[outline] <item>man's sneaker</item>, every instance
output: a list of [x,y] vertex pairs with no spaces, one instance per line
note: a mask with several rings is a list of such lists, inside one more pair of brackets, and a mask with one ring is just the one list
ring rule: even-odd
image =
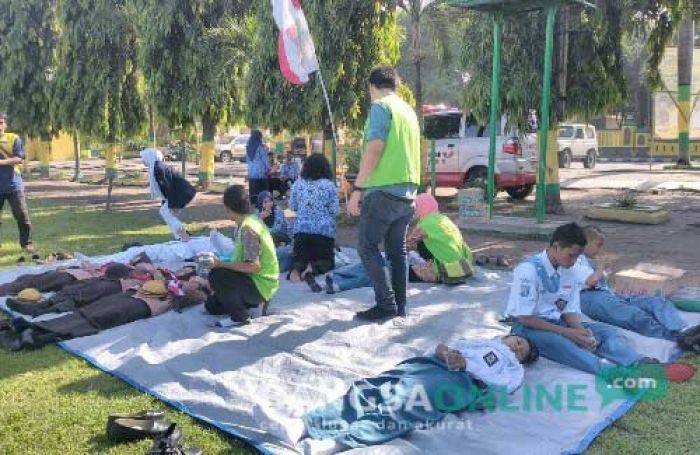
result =
[[378,321],[392,318],[397,316],[397,309],[394,307],[384,307],[377,306],[365,311],[359,312],[356,314],[356,318],[361,320],[368,321]]

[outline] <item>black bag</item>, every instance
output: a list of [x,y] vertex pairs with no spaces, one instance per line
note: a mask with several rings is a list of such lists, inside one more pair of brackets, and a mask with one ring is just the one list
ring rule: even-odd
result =
[[157,161],[154,167],[154,176],[163,196],[168,202],[168,207],[172,209],[181,209],[187,206],[196,195],[196,190],[193,185],[188,182],[182,175],[160,161]]

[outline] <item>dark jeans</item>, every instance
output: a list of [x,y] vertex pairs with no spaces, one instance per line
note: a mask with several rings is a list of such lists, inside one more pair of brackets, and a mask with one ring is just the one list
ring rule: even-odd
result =
[[334,264],[335,254],[334,250],[335,246],[335,239],[321,235],[315,234],[297,234],[294,236],[293,249],[293,270],[302,273],[310,264],[314,275],[325,274],[334,268]]
[[17,223],[19,232],[19,242],[22,248],[23,248],[32,243],[31,238],[31,225],[25,196],[23,191],[22,191],[3,194],[0,194],[0,213],[2,212],[6,200],[8,201],[13,215]]
[[68,284],[76,282],[76,278],[72,275],[66,272],[53,270],[37,274],[33,274],[21,275],[12,282],[0,285],[0,296],[16,294],[27,288],[34,288],[41,292],[50,292],[59,291]]
[[208,278],[213,294],[207,300],[205,304],[205,308],[210,314],[217,315],[230,315],[232,320],[236,322],[245,322],[248,318],[248,308],[254,308],[266,302],[257,289],[253,281],[249,275],[221,268],[211,270]]
[[260,192],[268,190],[268,183],[267,179],[249,179],[249,195],[250,201],[253,206],[257,206],[257,197]]
[[[377,306],[393,308],[404,310],[406,305],[406,291],[408,278],[407,265],[406,237],[408,226],[414,215],[413,201],[399,198],[383,192],[375,192],[363,198],[359,226],[359,254],[370,279],[373,284]],[[380,253],[379,246],[383,241],[387,259],[390,263],[391,279],[390,287],[384,269],[384,261]]]

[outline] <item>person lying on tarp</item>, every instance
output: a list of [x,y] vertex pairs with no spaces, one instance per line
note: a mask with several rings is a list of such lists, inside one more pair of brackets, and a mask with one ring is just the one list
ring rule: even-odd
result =
[[471,250],[465,242],[460,230],[450,218],[440,213],[437,200],[431,194],[425,193],[417,196],[416,203],[416,215],[419,221],[408,237],[407,244],[409,251],[409,282],[426,282],[452,284],[461,284],[474,274],[474,262]]
[[202,278],[195,276],[186,281],[162,280],[151,280],[144,282],[136,289],[105,296],[72,312],[48,320],[29,322],[21,318],[16,318],[0,327],[0,341],[10,350],[20,350],[26,348],[37,348],[47,344],[79,337],[93,335],[101,331],[142,319],[162,314],[172,309],[180,311],[187,307],[203,303],[208,296],[208,283]]
[[539,254],[527,259],[515,268],[505,318],[512,323],[512,334],[526,337],[536,344],[542,356],[559,363],[593,374],[599,373],[604,365],[603,359],[625,366],[644,363],[660,363],[655,359],[650,359],[637,352],[632,345],[617,328],[601,322],[587,323],[581,321],[580,293],[573,267],[587,242],[582,228],[573,222],[559,227],[554,232],[549,247]]
[[293,445],[304,436],[319,440],[334,440],[338,450],[382,444],[407,434],[416,429],[428,428],[440,421],[449,413],[482,410],[494,404],[493,399],[505,399],[522,385],[524,377],[524,365],[534,362],[539,356],[537,347],[526,338],[511,335],[490,339],[460,339],[450,346],[439,344],[433,354],[404,361],[391,370],[372,377],[355,381],[344,395],[330,404],[314,409],[303,416],[301,425],[297,420],[275,418],[270,411],[262,410],[259,415],[276,436]]
[[249,309],[261,306],[264,314],[271,299],[279,289],[279,265],[273,238],[264,222],[252,211],[249,198],[243,186],[235,184],[226,190],[223,197],[223,202],[229,216],[238,226],[233,254],[230,261],[224,262],[213,256],[208,277],[212,293],[205,305],[206,310],[212,315],[229,315],[230,319],[226,324],[237,325],[249,323]]
[[[70,284],[80,281],[96,278],[104,277],[107,270],[116,263],[108,263],[101,266],[96,266],[88,262],[84,262],[80,266],[62,267],[36,274],[27,274],[19,276],[12,282],[0,285],[0,296],[4,296],[16,294],[27,288],[33,288],[40,292],[55,292]],[[128,262],[128,265],[134,266],[145,263],[150,264],[151,260],[145,253],[141,253]]]
[[15,296],[8,298],[7,305],[10,310],[23,314],[35,317],[43,314],[72,311],[106,296],[136,289],[144,282],[150,280],[185,280],[194,275],[195,267],[185,267],[175,272],[155,267],[149,263],[140,263],[135,266],[120,264],[110,264],[106,269],[104,276],[75,282],[67,285],[49,297],[45,299],[37,291],[32,296],[33,289],[25,289]]
[[172,169],[163,162],[163,156],[161,152],[155,149],[150,148],[142,151],[140,155],[148,171],[150,198],[161,201],[160,215],[166,223],[176,240],[188,241],[190,237],[185,225],[178,219],[176,213],[188,205],[196,195],[196,189],[179,173]]
[[602,231],[596,226],[586,226],[584,230],[587,242],[584,253],[580,255],[574,267],[578,283],[581,287],[580,305],[582,313],[592,319],[626,329],[648,337],[666,339],[677,343],[682,350],[700,352],[700,326],[689,327],[671,301],[659,296],[626,296],[615,293],[607,284],[604,268],[596,263],[596,259],[604,247],[605,237]]

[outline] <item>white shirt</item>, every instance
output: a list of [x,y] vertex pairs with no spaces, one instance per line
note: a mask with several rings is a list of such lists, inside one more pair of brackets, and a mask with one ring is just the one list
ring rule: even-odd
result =
[[450,345],[451,349],[459,350],[466,360],[466,371],[476,378],[489,385],[506,387],[508,393],[512,393],[520,387],[524,378],[524,369],[511,349],[503,343],[500,338],[488,339],[469,339],[463,338]]
[[538,255],[544,266],[545,272],[549,278],[554,279],[559,275],[559,286],[550,292],[542,281],[534,265],[526,261],[519,264],[515,269],[506,311],[506,317],[529,316],[536,316],[544,319],[559,320],[562,314],[571,313],[581,313],[580,306],[580,289],[573,268],[569,269],[559,267],[555,270],[549,259],[546,250]]
[[[594,266],[589,258],[585,254],[581,254],[572,268],[573,272],[576,277],[576,281],[582,290],[592,288],[585,283],[595,272]],[[603,289],[608,290],[608,285],[604,276],[596,285],[598,289]]]

